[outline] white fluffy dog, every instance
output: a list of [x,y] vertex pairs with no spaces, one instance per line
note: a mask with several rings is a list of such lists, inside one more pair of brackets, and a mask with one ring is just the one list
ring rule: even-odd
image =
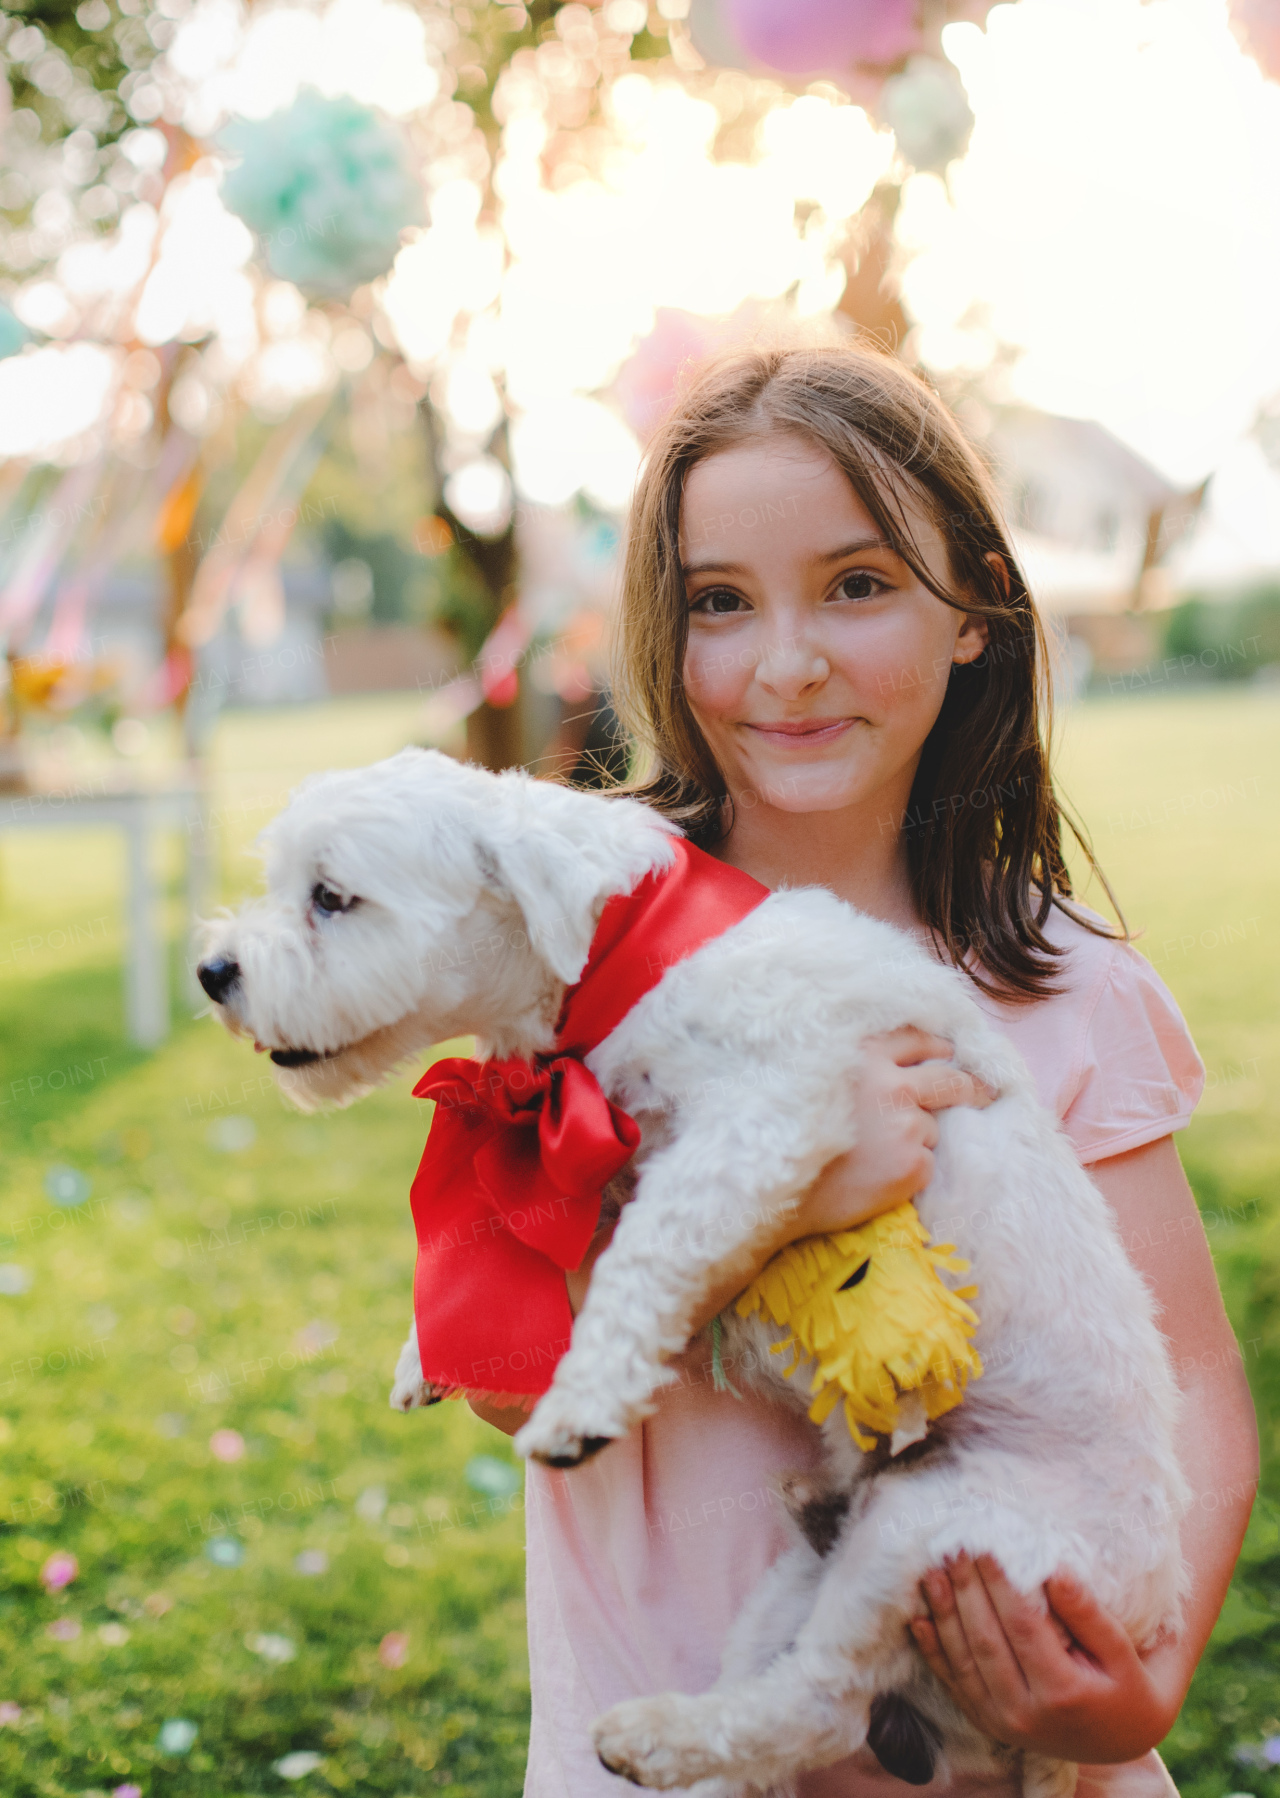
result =
[[[1177,1538],[1186,1492],[1172,1446],[1177,1390],[1147,1290],[1127,1259],[1107,1207],[1037,1098],[1021,1060],[975,1005],[961,976],[821,889],[777,891],[735,926],[668,971],[586,1061],[602,1088],[642,1126],[636,1183],[548,1390],[515,1441],[520,1452],[564,1466],[650,1414],[706,1292],[740,1267],[745,1285],[765,1229],[854,1138],[849,1107],[864,1037],[911,1024],[952,1040],[957,1062],[1000,1094],[990,1108],[942,1112],[934,1182],[916,1201],[923,1223],[972,1262],[985,1373],[908,1454],[859,1453],[837,1408],[825,1426],[826,1476],[796,1495],[797,1539],[743,1609],[712,1691],[626,1701],[596,1721],[594,1742],[605,1765],[641,1785],[722,1794],[783,1786],[798,1769],[836,1762],[866,1741],[873,1704],[889,1707],[904,1743],[958,1771],[1020,1770],[1025,1798],[1067,1798],[1075,1765],[999,1747],[963,1719],[907,1640],[922,1572],[958,1552],[993,1555],[1024,1594],[1065,1568],[1117,1615],[1139,1648],[1178,1625],[1184,1576]],[[309,779],[266,833],[268,895],[212,927],[200,977],[227,1024],[268,1048],[277,1065],[307,1068],[299,1102],[344,1104],[374,1086],[407,1056],[448,1037],[476,1033],[482,1054],[531,1056],[550,1047],[564,990],[580,976],[604,902],[671,860],[672,826],[641,805],[462,766],[438,754],[407,750],[383,764]],[[802,1379],[781,1379],[765,1325],[732,1320],[729,1352],[758,1364],[782,1403],[805,1405]],[[428,1403],[411,1332],[391,1402]]]

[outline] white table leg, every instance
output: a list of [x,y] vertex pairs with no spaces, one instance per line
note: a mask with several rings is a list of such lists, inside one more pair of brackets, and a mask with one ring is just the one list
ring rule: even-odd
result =
[[169,1029],[166,943],[158,924],[156,887],[152,872],[150,819],[144,807],[125,826],[128,861],[128,905],[125,990],[127,1032],[131,1041],[143,1048],[153,1048],[165,1038]]
[[216,834],[209,826],[209,795],[202,793],[188,804],[186,819],[186,880],[187,914],[185,941],[185,967],[184,982],[185,996],[193,1005],[204,1006],[206,999],[195,973],[198,955],[195,927],[197,920],[208,915],[214,900],[216,869]]

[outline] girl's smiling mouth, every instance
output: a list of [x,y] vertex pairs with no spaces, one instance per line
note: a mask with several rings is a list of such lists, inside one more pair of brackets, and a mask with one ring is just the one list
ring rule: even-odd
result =
[[781,745],[812,746],[833,741],[852,727],[858,720],[852,717],[836,717],[757,723],[747,722],[746,728]]

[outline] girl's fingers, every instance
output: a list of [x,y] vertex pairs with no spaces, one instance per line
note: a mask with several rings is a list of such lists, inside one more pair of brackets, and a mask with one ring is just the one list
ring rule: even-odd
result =
[[901,1067],[913,1066],[928,1060],[950,1061],[955,1047],[946,1039],[914,1027],[903,1027],[884,1034],[881,1039],[889,1048],[893,1060]]
[[1137,1656],[1130,1637],[1114,1616],[1100,1605],[1094,1597],[1069,1576],[1056,1574],[1046,1584],[1046,1593],[1053,1612],[1069,1632],[1078,1650],[1104,1670]]
[[966,1647],[991,1698],[1002,1710],[1007,1711],[1024,1703],[1028,1695],[1028,1682],[977,1567],[967,1555],[961,1553],[950,1566],[950,1579],[955,1598],[955,1608],[964,1636]]
[[952,1689],[953,1681],[950,1666],[941,1648],[936,1628],[928,1618],[917,1618],[912,1620],[909,1627],[913,1638],[931,1672],[948,1689]]
[[976,1562],[976,1571],[1026,1686],[1042,1692],[1061,1684],[1064,1676],[1074,1673],[1068,1652],[1071,1637],[1040,1597],[1022,1595],[1011,1585],[999,1564],[992,1556],[983,1555]]
[[932,1571],[921,1581],[940,1655],[947,1669],[946,1682],[955,1695],[973,1715],[985,1712],[991,1700],[981,1669],[970,1649],[964,1626],[959,1614],[951,1581],[945,1572]]
[[986,1085],[949,1062],[930,1061],[911,1068],[912,1083],[915,1089],[915,1102],[925,1110],[934,1111],[962,1104],[982,1109],[993,1102],[995,1096]]

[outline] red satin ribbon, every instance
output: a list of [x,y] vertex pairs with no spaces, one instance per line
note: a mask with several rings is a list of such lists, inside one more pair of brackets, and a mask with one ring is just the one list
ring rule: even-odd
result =
[[543,1393],[568,1342],[572,1320],[563,1273],[580,1265],[596,1229],[602,1190],[633,1154],[641,1137],[633,1118],[608,1100],[583,1060],[672,966],[749,914],[768,894],[757,882],[678,838],[673,865],[606,903],[580,983],[565,995],[554,1050],[531,1061],[453,1058],[435,1064],[413,1090],[436,1101],[436,1112],[410,1197],[419,1246],[415,1274],[415,1314],[423,1376],[438,1387],[517,1394]]

